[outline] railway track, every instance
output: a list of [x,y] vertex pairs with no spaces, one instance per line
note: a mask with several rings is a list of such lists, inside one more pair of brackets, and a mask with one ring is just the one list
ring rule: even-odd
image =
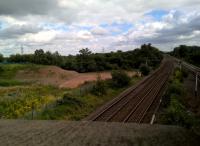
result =
[[146,114],[151,108],[152,110],[152,106],[156,107],[158,105],[154,103],[161,98],[160,97],[162,94],[163,90],[166,86],[166,84],[173,67],[172,62],[173,61],[165,60],[157,70],[151,75],[146,78],[140,83],[136,86],[130,89],[122,94],[115,100],[110,104],[106,106],[100,111],[90,118],[89,120],[96,121],[117,122],[134,122],[139,123],[143,122],[143,119],[145,119]]

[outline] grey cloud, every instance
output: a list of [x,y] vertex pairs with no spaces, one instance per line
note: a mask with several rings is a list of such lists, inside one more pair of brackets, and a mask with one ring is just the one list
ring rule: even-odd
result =
[[96,27],[92,29],[91,32],[93,35],[98,36],[104,36],[109,34],[109,31],[108,30],[101,27]]
[[[174,24],[173,28],[166,28],[159,30],[155,32],[157,35],[150,38],[149,37],[147,38],[142,36],[133,40],[129,39],[129,43],[130,42],[138,44],[147,43],[149,42],[155,44],[164,44],[162,45],[169,43],[173,44],[174,43],[179,43],[186,41],[183,39],[179,39],[180,36],[188,36],[192,35],[194,31],[200,31],[200,15],[198,15],[186,23],[178,23]],[[178,18],[176,21],[177,22],[179,22]],[[192,39],[194,40],[193,37]],[[194,39],[197,40],[199,39]],[[175,18],[177,18],[176,16]]]
[[[0,29],[0,49],[2,45],[8,39],[7,46],[15,42],[22,41],[19,37],[30,33],[34,34],[43,30],[46,28],[36,27],[41,23],[50,23],[54,24],[59,23],[63,23],[68,26],[75,24],[93,26],[97,26],[103,23],[111,24],[114,22],[126,22],[134,24],[144,19],[143,14],[151,10],[163,9],[172,10],[180,10],[189,13],[195,11],[199,12],[199,8],[200,0],[181,0],[170,2],[171,1],[153,0],[149,1],[143,0],[92,0],[88,1],[78,0],[66,0],[66,5],[58,4],[61,0],[0,0],[0,16],[6,16],[8,19],[13,18],[15,19],[10,21],[5,20],[6,25],[7,28]],[[62,30],[54,30],[59,32],[54,39],[49,42],[31,42],[29,39],[25,42],[27,46],[41,46],[41,48],[46,47],[53,47],[61,44],[68,49],[73,48],[80,48],[86,46],[91,46],[91,48],[95,48],[97,46],[110,46],[110,48],[117,48],[151,42],[151,43],[165,45],[184,41],[177,38],[182,35],[187,36],[191,35],[193,31],[200,30],[200,16],[193,16],[188,23],[180,23],[179,19],[183,18],[182,13],[175,12],[172,17],[166,18],[165,22],[173,25],[173,28],[165,28],[155,31],[155,36],[150,38],[150,37],[140,36],[137,38],[132,39],[127,36],[130,34],[126,34],[125,39],[119,39],[115,36],[112,36],[112,30],[107,28],[105,31],[102,29],[96,29],[90,30],[90,34],[82,34],[78,35],[78,32],[63,34],[58,31]],[[21,26],[15,25],[15,20],[21,22],[19,21],[27,22],[34,26],[28,25]],[[192,42],[196,42],[200,39],[196,37],[188,40],[188,43]],[[151,23],[148,19],[145,23]],[[67,54],[68,52],[63,50],[63,53]],[[107,37],[111,35],[113,39]],[[72,32],[72,29],[67,31]],[[189,6],[192,9],[188,9]],[[137,30],[138,28],[132,28]],[[152,34],[152,31],[148,32]]]
[[9,39],[16,38],[23,35],[30,33],[36,33],[42,30],[42,28],[40,27],[35,26],[31,25],[11,25],[11,26],[4,29],[0,30],[0,39]]
[[42,15],[47,13],[53,9],[57,6],[57,1],[55,0],[0,0],[0,15],[22,15],[35,14]]

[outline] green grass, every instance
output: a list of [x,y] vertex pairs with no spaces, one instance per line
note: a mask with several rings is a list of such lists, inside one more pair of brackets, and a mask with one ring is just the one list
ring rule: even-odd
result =
[[189,128],[193,127],[196,123],[195,118],[193,114],[187,110],[186,106],[184,103],[184,99],[187,93],[185,91],[183,84],[184,76],[183,72],[178,69],[176,69],[172,77],[172,79],[171,83],[170,83],[165,96],[169,99],[169,102],[167,106],[164,110],[164,112],[160,118],[160,122],[163,124],[177,125]]
[[[65,103],[61,105],[57,105],[57,106],[53,108],[47,109],[40,113],[36,118],[38,119],[42,119],[49,120],[49,119],[53,120],[58,119],[75,120],[79,120],[87,116],[88,115],[98,107],[107,101],[111,99],[120,93],[123,90],[114,90],[110,89],[107,93],[107,94],[101,97],[96,96],[92,94],[88,94],[83,96],[79,96],[73,97],[73,101],[75,102],[69,103]],[[77,104],[78,103],[80,104]]]
[[[60,89],[51,86],[37,85],[33,83],[22,82],[15,79],[16,73],[20,70],[30,70],[35,72],[43,66],[39,65],[27,64],[0,64],[0,118],[10,119],[23,118],[28,119],[32,119],[32,110],[34,113],[34,119],[43,119],[47,120],[52,119],[56,120],[60,119],[73,120],[79,120],[85,117],[102,105],[106,102],[110,100],[115,97],[128,87],[120,88],[112,88],[110,80],[104,81],[106,85],[106,94],[102,96],[93,95],[91,91],[96,82],[91,82],[87,83],[80,87],[75,89]],[[132,78],[130,86],[134,84],[141,78]],[[62,95],[70,95],[68,96],[64,99]],[[60,103],[61,99],[65,101]],[[48,74],[51,75],[51,72]]]
[[24,117],[24,115],[32,110],[32,105],[34,105],[34,109],[37,111],[41,110],[43,106],[52,102],[63,96],[64,90],[59,89],[51,86],[42,86],[36,85],[34,86],[18,86],[14,87],[0,88],[0,118],[6,118],[4,119],[15,118],[20,118]]
[[23,85],[28,84],[26,81],[26,83],[15,79],[16,73],[20,70],[25,70],[23,69],[29,70],[36,71],[42,67],[42,65],[26,64],[0,64],[0,86],[7,87],[5,86],[10,86]]
[[[99,107],[104,104],[108,101],[112,99],[118,95],[124,90],[128,87],[122,88],[109,88],[108,86],[106,94],[102,96],[97,96],[91,93],[89,89],[88,90],[90,84],[86,84],[85,87],[77,88],[78,89],[69,90],[67,93],[68,97],[68,101],[63,103],[59,105],[59,104],[53,107],[44,109],[42,112],[37,113],[37,114],[35,118],[36,119],[50,120],[48,119],[55,120],[79,120],[84,118],[90,114],[94,111]],[[131,86],[132,85],[134,84],[140,80],[140,78],[133,78],[131,82]],[[86,92],[84,91],[87,90]]]
[[14,78],[17,72],[17,71],[25,69],[36,70],[40,69],[42,66],[43,65],[28,64],[0,64],[0,78],[3,79],[1,78],[6,79],[10,79]]
[[24,82],[13,79],[8,80],[10,79],[0,79],[0,86],[4,87],[13,86],[20,85],[24,85],[27,83],[24,83]]

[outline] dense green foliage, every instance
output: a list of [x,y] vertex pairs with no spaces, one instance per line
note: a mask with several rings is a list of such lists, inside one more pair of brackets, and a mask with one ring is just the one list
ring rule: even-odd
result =
[[98,75],[97,80],[93,87],[92,86],[92,91],[91,91],[94,95],[101,96],[106,94],[106,87],[107,87],[105,83],[106,82],[102,80],[100,76],[99,77]]
[[[111,85],[112,80],[108,80],[104,81],[99,78],[96,82],[87,82],[82,86],[78,88],[74,89],[60,89],[55,87],[42,85],[32,82],[28,83],[24,81],[22,82],[18,81],[15,77],[17,72],[21,70],[33,70],[37,72],[40,68],[45,66],[40,65],[28,64],[0,64],[0,118],[13,118],[11,119],[19,118],[32,119],[32,110],[33,112],[33,119],[63,119],[78,120],[86,116],[96,109],[97,107],[111,99],[116,96],[126,88],[113,88],[112,83]],[[132,84],[139,80],[139,78],[131,78]]]
[[25,69],[36,70],[40,68],[42,66],[31,64],[0,64],[0,87],[2,86],[6,87],[7,86],[11,86],[29,84],[26,82],[27,83],[20,81],[19,81],[15,79],[15,74],[16,76],[17,71]]
[[142,45],[140,49],[136,49],[131,51],[124,52],[120,51],[108,53],[92,53],[88,48],[80,50],[78,55],[72,56],[73,55],[66,56],[62,56],[57,52],[53,53],[49,52],[44,52],[41,48],[40,50],[36,50],[34,54],[24,55],[18,55],[20,54],[10,56],[7,61],[10,62],[18,62],[22,63],[26,62],[38,64],[51,65],[56,65],[61,67],[65,69],[74,70],[81,72],[100,71],[118,69],[128,69],[139,68],[141,64],[143,64],[147,62],[149,66],[154,67],[155,67],[161,62],[162,58],[162,54],[158,49],[154,47],[149,44],[148,45],[144,44],[145,45]]
[[114,72],[113,70],[111,74],[112,76],[112,83],[113,87],[123,87],[128,86],[131,80],[131,78],[127,75],[125,71],[119,70],[114,70]]
[[9,62],[14,63],[12,62],[17,63],[31,63],[47,65],[55,65],[62,66],[63,61],[63,57],[57,52],[53,53],[49,52],[50,51],[45,52],[41,49],[37,50],[36,50],[34,54],[22,55],[18,54],[14,55],[12,55],[6,60]]
[[186,95],[185,90],[182,83],[183,82],[184,74],[183,72],[178,69],[176,69],[173,76],[173,80],[170,84],[167,91],[166,96],[169,100],[168,106],[165,109],[165,111],[161,118],[162,123],[166,124],[179,125],[188,128],[192,127],[194,124],[194,117],[192,113],[187,111],[187,109],[184,103],[184,96]]
[[0,54],[0,62],[3,62],[4,60],[4,58],[2,54]]
[[28,86],[24,87],[24,86],[19,87],[1,88],[0,91],[0,118],[6,118],[4,119],[11,118],[20,118],[24,117],[24,115],[32,111],[32,108],[34,108],[34,111],[41,110],[42,107],[49,103],[53,102],[61,96],[62,96],[63,90],[50,86],[40,86],[36,85],[38,86]]
[[181,45],[178,47],[174,48],[173,52],[171,52],[172,55],[176,57],[184,60],[195,65],[198,65],[199,67],[200,63],[200,47],[198,46],[191,46]]
[[149,66],[144,64],[142,64],[139,69],[142,74],[145,75],[145,76],[149,74],[150,70]]
[[[35,119],[55,120],[56,119],[75,120],[79,120],[86,117],[98,107],[110,100],[127,88],[113,88],[113,87],[109,80],[106,81],[98,80],[95,83],[91,82],[84,85],[79,88],[67,91],[64,95],[63,98],[60,99],[55,102],[57,104],[53,104],[56,106],[51,106],[44,109],[43,111],[39,112],[35,115]],[[139,81],[141,79],[139,78],[131,78],[131,83],[132,85]],[[95,91],[94,93],[94,88],[92,87],[95,87]]]

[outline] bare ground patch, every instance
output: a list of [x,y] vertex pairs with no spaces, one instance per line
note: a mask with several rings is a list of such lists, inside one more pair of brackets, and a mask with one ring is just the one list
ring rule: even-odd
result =
[[[96,80],[98,75],[100,75],[101,79],[105,80],[110,79],[111,79],[111,73],[109,72],[102,72],[96,73],[98,72],[86,73],[79,73],[75,71],[73,71],[65,70],[55,66],[47,66],[36,70],[32,70],[28,69],[18,71],[15,78],[18,80],[22,81],[33,82],[46,85],[50,84],[61,88],[75,88],[87,81],[94,81]],[[126,72],[131,76],[133,76],[137,74],[134,72]]]

